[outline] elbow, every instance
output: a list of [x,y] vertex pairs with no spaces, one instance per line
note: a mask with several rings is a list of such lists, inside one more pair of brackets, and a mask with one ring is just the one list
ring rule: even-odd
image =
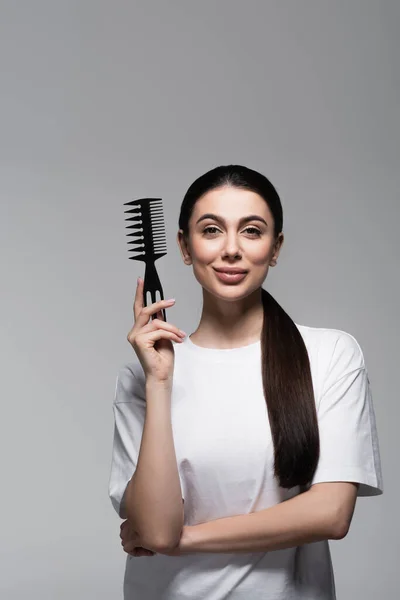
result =
[[344,539],[347,535],[349,530],[349,526],[347,525],[348,524],[338,523],[334,529],[331,539],[335,540],[339,540]]
[[[182,513],[179,519],[179,524],[175,527],[173,527],[169,535],[160,535],[154,539],[147,540],[150,544],[149,548],[161,554],[164,552],[168,552],[174,550],[179,546],[181,539],[183,531],[184,523],[184,514],[182,508]],[[174,531],[178,533],[173,534]]]
[[350,524],[349,522],[344,520],[343,518],[338,518],[337,513],[331,521],[331,532],[330,539],[336,540],[340,540],[345,538],[349,532]]
[[133,514],[135,511],[133,510],[134,504],[132,500],[132,486],[128,485],[126,491],[126,501],[123,505],[125,509],[125,514],[127,519],[133,526],[140,540],[141,546],[148,549],[161,554],[174,549],[179,545],[183,529],[184,521],[184,517],[183,502],[179,514],[174,515],[167,527],[165,522],[161,525],[155,525],[155,519],[151,519],[151,524],[150,531],[148,525],[149,515],[147,515],[147,522],[145,527],[141,522],[137,520],[137,515]]
[[149,548],[158,553],[161,554],[170,552],[174,550],[179,546],[182,533],[182,530],[179,535],[178,539],[170,540],[167,541],[163,540],[157,540],[156,542],[149,545]]
[[184,520],[183,511],[179,520],[179,524],[171,529],[169,535],[159,536],[155,539],[149,541],[152,545],[156,552],[160,553],[172,551],[178,547],[180,543],[183,531],[184,524]]
[[350,512],[349,509],[345,504],[340,507],[334,512],[334,516],[332,520],[333,524],[333,534],[332,539],[337,540],[344,539],[347,535],[350,529],[351,524],[354,511],[354,506],[353,504]]
[[[154,532],[148,534],[144,531],[140,531],[140,527],[135,527],[140,540],[140,545],[148,549],[160,554],[166,553],[173,550],[179,546],[183,530],[183,520],[179,528],[179,534],[166,535],[158,534],[158,535]],[[128,519],[129,521],[129,514]]]

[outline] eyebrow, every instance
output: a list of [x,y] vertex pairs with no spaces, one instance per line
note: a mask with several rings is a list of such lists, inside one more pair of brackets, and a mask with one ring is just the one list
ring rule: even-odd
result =
[[[200,222],[204,220],[209,218],[225,224],[225,222],[224,218],[215,214],[211,213],[205,213],[196,221],[196,225]],[[268,227],[267,223],[263,218],[258,215],[249,215],[240,219],[239,224],[240,224],[255,220],[263,223]]]

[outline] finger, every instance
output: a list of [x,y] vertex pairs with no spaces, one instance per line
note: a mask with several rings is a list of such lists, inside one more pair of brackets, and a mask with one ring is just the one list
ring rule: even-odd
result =
[[123,540],[122,538],[121,544],[124,548],[128,552],[137,547],[141,545],[141,540],[139,535],[135,532],[132,531],[125,534]]
[[[142,306],[142,308],[138,309],[135,308],[135,323],[137,322],[144,325],[150,321],[151,317],[156,315],[161,309],[165,309],[172,306],[175,302],[175,299],[167,299],[158,301],[147,306]],[[161,320],[163,320],[162,313],[161,314]]]
[[138,277],[136,290],[133,308],[135,320],[142,309],[144,304],[143,291],[143,281],[142,279]]
[[137,284],[134,305],[134,317],[136,322],[142,314],[146,316],[145,322],[147,322],[154,313],[156,313],[167,306],[171,306],[175,301],[175,299],[160,300],[147,306],[144,305],[144,281],[140,279]]
[[133,541],[131,540],[126,540],[121,542],[121,544],[125,552],[129,552],[128,553],[134,550],[139,544],[138,540]]
[[127,520],[123,522],[120,526],[120,531],[124,531],[128,526],[128,522]]
[[134,557],[149,556],[154,556],[155,553],[151,551],[138,547],[140,548],[135,548],[133,551],[128,553],[129,554]]
[[185,337],[186,333],[175,325],[171,323],[168,323],[161,319],[156,318],[148,323],[148,324],[142,327],[140,331],[141,332],[136,335],[147,334],[152,331],[156,331],[158,329],[162,329],[173,333],[179,336]]
[[[161,328],[156,329],[156,330],[148,332],[143,332],[146,336],[146,347],[153,347],[158,340],[165,339],[174,341],[179,343],[183,341],[183,336],[177,334],[173,331],[166,330]],[[137,339],[143,334],[138,334]]]
[[152,551],[149,549],[139,546],[137,542],[135,543],[137,544],[126,544],[124,547],[124,551],[128,554],[130,554],[134,556],[141,556],[146,555],[151,556],[155,554],[155,551]]

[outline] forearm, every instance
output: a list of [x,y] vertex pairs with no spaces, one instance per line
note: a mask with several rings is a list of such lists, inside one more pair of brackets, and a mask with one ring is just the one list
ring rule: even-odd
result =
[[337,527],[335,513],[329,505],[321,500],[319,496],[308,491],[271,507],[254,513],[218,519],[189,527],[190,546],[188,553],[206,552],[217,553],[232,553],[263,552],[288,548],[328,539],[341,539],[336,535]]
[[137,466],[134,475],[127,488],[126,497],[126,513],[129,520],[138,532],[145,547],[171,546],[176,545],[180,537],[183,525],[183,509],[181,489],[174,444],[171,417],[171,384],[163,384],[146,380],[146,412]]

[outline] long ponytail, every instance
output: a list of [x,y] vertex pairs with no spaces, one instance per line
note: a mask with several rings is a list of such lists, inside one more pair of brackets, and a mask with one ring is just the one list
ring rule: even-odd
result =
[[264,318],[261,337],[261,353],[262,377],[275,453],[274,472],[282,488],[291,488],[297,485],[304,486],[311,482],[317,466],[320,452],[318,422],[308,353],[302,336],[294,322],[268,291],[262,288],[262,299],[264,310]]

